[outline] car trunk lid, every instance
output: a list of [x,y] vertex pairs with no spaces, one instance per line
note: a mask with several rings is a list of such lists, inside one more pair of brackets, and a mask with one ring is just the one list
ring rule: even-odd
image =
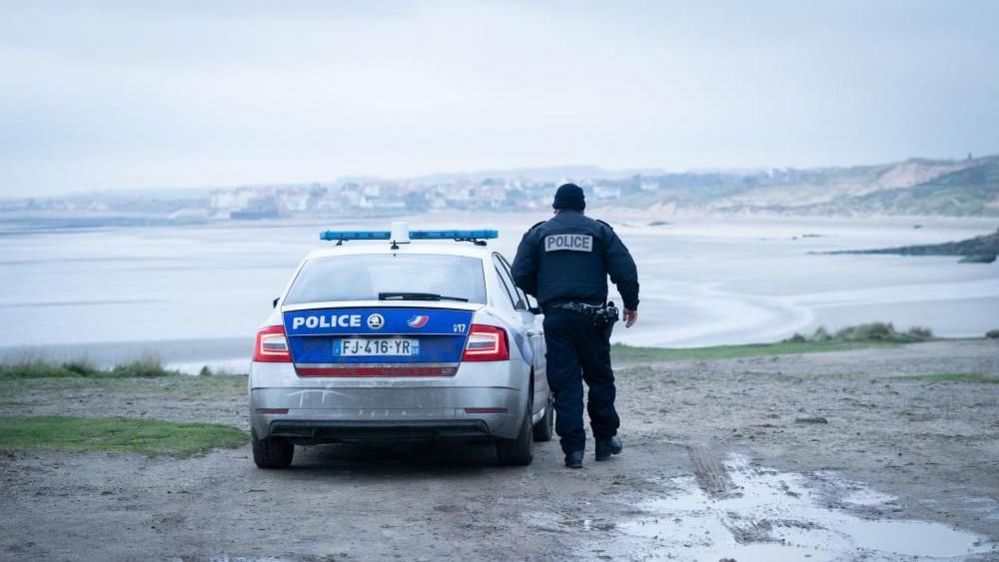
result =
[[474,313],[474,308],[465,304],[452,307],[430,306],[315,307],[283,310],[283,319],[293,363],[299,376],[340,377],[387,376],[451,376],[456,373],[463,353]]

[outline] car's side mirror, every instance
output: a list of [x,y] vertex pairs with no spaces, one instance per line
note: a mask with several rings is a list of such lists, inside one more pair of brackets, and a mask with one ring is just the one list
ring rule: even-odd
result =
[[280,299],[280,297],[276,298],[274,298],[272,302],[272,308],[276,308],[277,305]]

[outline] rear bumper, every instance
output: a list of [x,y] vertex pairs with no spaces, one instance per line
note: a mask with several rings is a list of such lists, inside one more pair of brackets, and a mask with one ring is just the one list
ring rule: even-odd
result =
[[269,436],[274,437],[282,437],[303,444],[346,442],[406,441],[449,440],[482,440],[493,437],[489,427],[483,420],[451,421],[440,420],[432,421],[411,421],[407,422],[391,421],[378,422],[334,421],[301,421],[282,419],[272,419],[269,423]]
[[304,443],[376,440],[475,439],[494,437],[510,439],[517,436],[528,403],[530,383],[530,370],[521,361],[502,364],[462,364],[454,377],[356,378],[297,377],[291,364],[254,363],[251,367],[249,399],[251,424],[257,438],[286,437]]

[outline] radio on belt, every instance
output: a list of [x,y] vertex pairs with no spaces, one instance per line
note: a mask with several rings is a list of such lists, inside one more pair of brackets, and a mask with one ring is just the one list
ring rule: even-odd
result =
[[389,240],[394,248],[398,248],[398,244],[408,244],[415,240],[451,240],[471,243],[482,246],[486,245],[486,240],[498,238],[498,231],[491,230],[410,230],[408,223],[400,221],[392,222],[391,231],[350,231],[328,230],[320,233],[320,239],[326,241],[336,241],[338,245],[342,245],[344,241],[361,240]]

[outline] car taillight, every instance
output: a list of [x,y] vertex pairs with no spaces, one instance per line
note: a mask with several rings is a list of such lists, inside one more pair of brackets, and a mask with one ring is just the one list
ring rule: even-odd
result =
[[487,325],[473,324],[470,329],[468,340],[461,361],[503,361],[509,359],[508,333],[503,328]]
[[288,346],[287,338],[283,326],[278,325],[263,328],[257,332],[256,343],[253,358],[254,362],[291,362],[291,357]]

